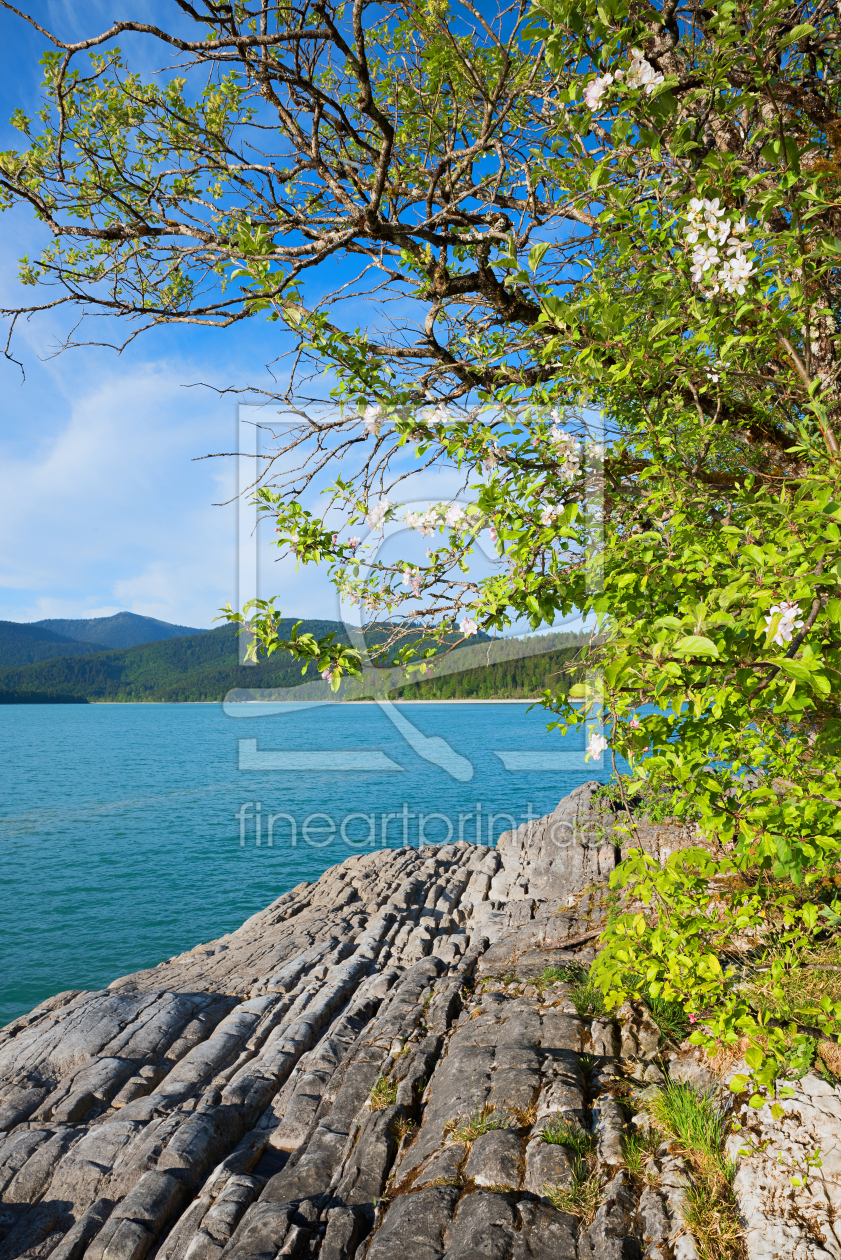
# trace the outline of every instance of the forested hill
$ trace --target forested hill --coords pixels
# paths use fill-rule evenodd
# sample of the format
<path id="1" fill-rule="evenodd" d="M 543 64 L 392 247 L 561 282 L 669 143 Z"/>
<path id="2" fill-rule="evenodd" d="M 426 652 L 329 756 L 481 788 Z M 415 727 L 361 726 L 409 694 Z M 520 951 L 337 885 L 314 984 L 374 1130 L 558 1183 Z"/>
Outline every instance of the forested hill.
<path id="1" fill-rule="evenodd" d="M 318 677 L 312 665 L 304 678 L 301 663 L 280 653 L 254 667 L 238 665 L 236 632 L 233 626 L 224 626 L 211 631 L 127 648 L 46 660 L 23 667 L 0 670 L 0 703 L 44 702 L 45 696 L 59 700 L 178 702 L 222 700 L 231 690 L 297 687 Z M 499 653 L 508 657 L 520 655 L 520 647 L 510 642 L 476 644 L 464 650 L 463 669 L 436 679 L 427 679 L 393 693 L 404 698 L 512 698 L 538 695 L 550 679 L 556 684 L 562 664 L 575 654 L 579 635 L 552 635 L 524 641 L 521 659 L 490 660 Z M 349 641 L 341 622 L 305 621 L 300 630 L 319 637 L 333 631 L 341 642 Z M 281 633 L 288 633 L 293 621 L 281 623 Z"/>
<path id="2" fill-rule="evenodd" d="M 0 661 L 3 667 L 17 667 L 53 658 L 84 655 L 103 650 L 107 646 L 101 643 L 81 642 L 73 639 L 42 624 L 23 623 L 0 621 Z"/>

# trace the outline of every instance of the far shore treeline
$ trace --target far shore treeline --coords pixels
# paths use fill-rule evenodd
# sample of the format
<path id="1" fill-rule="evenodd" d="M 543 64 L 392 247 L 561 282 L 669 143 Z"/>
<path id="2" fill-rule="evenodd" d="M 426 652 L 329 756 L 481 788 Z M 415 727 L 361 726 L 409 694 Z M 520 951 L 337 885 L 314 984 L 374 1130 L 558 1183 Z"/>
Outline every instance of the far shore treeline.
<path id="1" fill-rule="evenodd" d="M 22 666 L 0 669 L 0 703 L 177 702 L 221 701 L 230 690 L 248 688 L 291 688 L 318 677 L 312 668 L 302 677 L 301 664 L 288 653 L 278 653 L 256 666 L 238 665 L 235 627 L 225 626 L 210 631 L 131 647 L 53 658 Z M 524 654 L 514 659 L 493 659 L 501 652 L 511 655 L 512 640 L 494 641 L 485 636 L 473 646 L 458 650 L 464 667 L 455 673 L 402 687 L 389 694 L 392 699 L 498 699 L 537 698 L 546 687 L 569 689 L 572 679 L 564 676 L 564 668 L 575 658 L 588 635 L 561 631 L 519 641 Z M 341 622 L 303 621 L 300 631 L 322 636 L 333 630 L 340 641 L 349 642 Z"/>

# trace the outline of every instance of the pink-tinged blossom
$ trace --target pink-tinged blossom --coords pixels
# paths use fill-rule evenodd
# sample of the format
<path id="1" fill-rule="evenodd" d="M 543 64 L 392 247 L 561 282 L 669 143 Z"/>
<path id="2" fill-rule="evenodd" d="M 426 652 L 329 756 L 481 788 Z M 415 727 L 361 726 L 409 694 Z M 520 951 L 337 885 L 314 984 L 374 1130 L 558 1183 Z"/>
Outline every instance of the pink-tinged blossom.
<path id="1" fill-rule="evenodd" d="M 333 680 L 334 675 L 334 671 L 332 667 L 329 667 L 321 672 L 321 676 L 322 680 L 329 682 Z"/>
<path id="2" fill-rule="evenodd" d="M 600 755 L 609 748 L 608 741 L 601 733 L 594 731 L 590 736 L 587 746 L 586 753 L 586 758 L 602 756 Z"/>
<path id="3" fill-rule="evenodd" d="M 803 627 L 804 623 L 802 619 L 796 620 L 802 611 L 799 604 L 785 601 L 770 608 L 770 615 L 765 617 L 766 629 L 769 631 L 776 615 L 779 615 L 779 623 L 773 641 L 778 647 L 791 641 L 795 630 Z"/>
<path id="4" fill-rule="evenodd" d="M 452 528 L 458 525 L 465 515 L 463 508 L 457 504 L 452 504 L 447 510 L 445 514 L 445 521 L 446 525 Z"/>
<path id="5" fill-rule="evenodd" d="M 492 542 L 495 543 L 498 541 L 498 534 L 496 529 L 494 526 L 490 526 L 489 531 L 490 537 Z"/>
<path id="6" fill-rule="evenodd" d="M 459 630 L 463 636 L 468 637 L 475 635 L 478 630 L 478 625 L 476 621 L 468 617 L 464 617 L 459 624 Z"/>
<path id="7" fill-rule="evenodd" d="M 638 716 L 634 714 L 631 719 L 629 723 L 630 729 L 635 730 L 640 729 L 640 721 Z"/>
<path id="8" fill-rule="evenodd" d="M 598 107 L 602 97 L 613 80 L 613 74 L 606 74 L 591 81 L 587 86 L 584 93 L 584 102 L 591 111 L 595 111 Z"/>
<path id="9" fill-rule="evenodd" d="M 355 536 L 348 539 L 348 546 L 353 549 L 355 549 L 360 545 L 361 539 Z"/>
<path id="10" fill-rule="evenodd" d="M 371 530 L 376 530 L 381 529 L 390 505 L 388 500 L 384 499 L 370 509 L 366 518 L 366 522 Z"/>

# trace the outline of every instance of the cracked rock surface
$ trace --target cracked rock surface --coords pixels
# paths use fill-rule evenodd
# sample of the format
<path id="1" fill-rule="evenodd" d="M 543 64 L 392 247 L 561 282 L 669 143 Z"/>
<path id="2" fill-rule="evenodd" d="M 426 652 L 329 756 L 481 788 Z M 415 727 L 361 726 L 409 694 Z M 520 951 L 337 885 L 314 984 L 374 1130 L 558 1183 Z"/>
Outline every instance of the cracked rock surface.
<path id="1" fill-rule="evenodd" d="M 655 1185 L 634 1182 L 622 1165 L 629 1096 L 658 1080 L 659 1030 L 643 1012 L 627 1009 L 619 1021 L 580 1017 L 564 983 L 534 985 L 547 967 L 590 960 L 603 915 L 598 892 L 618 859 L 609 816 L 594 810 L 591 783 L 565 797 L 553 814 L 502 836 L 496 849 L 459 844 L 358 855 L 282 896 L 236 931 L 153 968 L 114 981 L 105 991 L 60 993 L 0 1032 L 0 1260 L 146 1260 L 444 1260 L 691 1260 L 695 1248 L 680 1219 L 682 1164 L 664 1153 Z M 591 1135 L 602 1187 L 595 1219 L 581 1219 L 553 1206 L 553 1190 L 574 1185 L 574 1154 L 541 1136 L 562 1120 Z M 739 1172 L 752 1229 L 772 1205 L 760 1172 Z M 814 1233 L 778 1233 L 787 1250 L 751 1250 L 750 1256 L 824 1256 Z M 646 830 L 644 844 L 659 856 L 682 843 L 678 828 Z M 816 1109 L 839 1124 L 841 1100 L 820 1095 Z"/>

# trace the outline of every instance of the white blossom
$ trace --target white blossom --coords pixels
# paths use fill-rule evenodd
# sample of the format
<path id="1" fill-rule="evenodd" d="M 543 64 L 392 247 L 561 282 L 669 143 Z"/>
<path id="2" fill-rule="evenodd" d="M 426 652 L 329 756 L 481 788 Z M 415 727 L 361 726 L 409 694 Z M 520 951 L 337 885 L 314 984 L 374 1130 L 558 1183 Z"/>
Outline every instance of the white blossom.
<path id="1" fill-rule="evenodd" d="M 779 623 L 773 641 L 778 646 L 791 641 L 795 629 L 800 629 L 804 624 L 803 619 L 795 620 L 802 611 L 798 603 L 784 601 L 779 604 L 771 606 L 769 615 L 765 617 L 766 630 L 770 630 L 775 617 L 779 614 Z"/>
<path id="2" fill-rule="evenodd" d="M 605 737 L 599 731 L 593 731 L 590 737 L 587 745 L 586 754 L 587 759 L 600 756 L 609 746 Z"/>
<path id="3" fill-rule="evenodd" d="M 662 73 L 658 73 L 654 68 L 645 58 L 641 50 L 634 48 L 631 51 L 632 59 L 631 64 L 625 78 L 626 85 L 631 88 L 644 88 L 646 94 L 651 94 L 656 86 L 664 82 L 664 77 Z"/>
<path id="4" fill-rule="evenodd" d="M 591 81 L 587 86 L 584 93 L 584 102 L 591 111 L 595 111 L 598 107 L 602 96 L 613 81 L 613 74 L 606 74 Z"/>
<path id="5" fill-rule="evenodd" d="M 453 504 L 448 507 L 444 519 L 446 525 L 450 527 L 456 527 L 462 520 L 465 516 L 464 508 L 457 504 Z"/>
<path id="6" fill-rule="evenodd" d="M 435 509 L 428 505 L 427 512 L 410 512 L 406 514 L 405 519 L 406 524 L 413 530 L 418 530 L 422 536 L 428 536 L 434 532 L 436 517 Z"/>
<path id="7" fill-rule="evenodd" d="M 384 499 L 370 509 L 366 518 L 366 522 L 371 530 L 376 530 L 381 529 L 390 505 L 388 500 Z"/>
<path id="8" fill-rule="evenodd" d="M 463 618 L 459 624 L 459 629 L 462 635 L 466 637 L 469 637 L 476 634 L 478 629 L 478 625 L 476 621 L 468 617 Z"/>
<path id="9" fill-rule="evenodd" d="M 379 405 L 372 405 L 367 408 L 364 414 L 363 421 L 367 435 L 373 435 L 378 436 L 383 422 L 382 410 Z"/>
<path id="10" fill-rule="evenodd" d="M 719 263 L 720 259 L 718 251 L 714 246 L 706 246 L 698 244 L 693 252 L 693 265 L 698 268 L 704 271 Z"/>
<path id="11" fill-rule="evenodd" d="M 717 274 L 717 279 L 724 291 L 731 294 L 735 293 L 744 294 L 745 290 L 745 283 L 755 271 L 753 264 L 742 254 L 738 253 L 735 257 L 725 262 L 721 269 Z"/>

